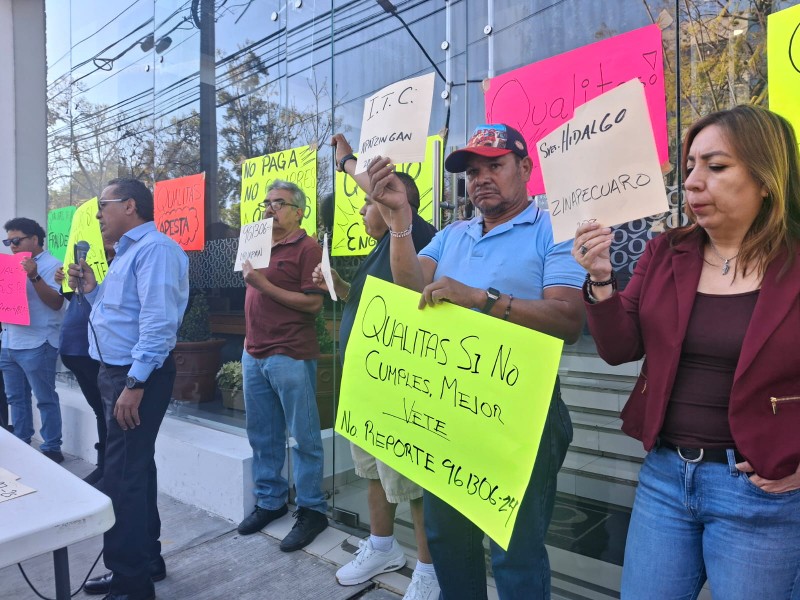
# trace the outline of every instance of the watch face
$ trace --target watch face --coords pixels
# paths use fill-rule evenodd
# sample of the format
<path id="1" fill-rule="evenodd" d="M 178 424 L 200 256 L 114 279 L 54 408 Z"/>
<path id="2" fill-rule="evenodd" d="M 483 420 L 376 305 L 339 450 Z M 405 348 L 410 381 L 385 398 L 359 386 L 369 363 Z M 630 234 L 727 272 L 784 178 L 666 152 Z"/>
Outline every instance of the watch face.
<path id="1" fill-rule="evenodd" d="M 126 388 L 130 389 L 134 389 L 134 387 L 136 383 L 136 379 L 130 376 L 129 375 L 126 379 Z"/>

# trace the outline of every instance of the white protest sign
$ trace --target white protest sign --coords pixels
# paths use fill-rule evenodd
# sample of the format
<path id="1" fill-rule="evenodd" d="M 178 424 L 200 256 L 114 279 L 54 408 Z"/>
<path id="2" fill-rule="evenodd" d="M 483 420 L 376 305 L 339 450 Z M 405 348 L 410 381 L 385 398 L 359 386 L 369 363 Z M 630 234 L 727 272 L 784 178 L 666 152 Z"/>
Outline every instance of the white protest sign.
<path id="1" fill-rule="evenodd" d="M 379 156 L 391 158 L 394 163 L 424 162 L 425 158 L 426 143 L 431 113 L 434 85 L 434 72 L 422 76 L 401 81 L 388 86 L 366 99 L 362 121 L 361 136 L 355 173 L 364 172 L 375 157 Z"/>
<path id="2" fill-rule="evenodd" d="M 6 469 L 0 468 L 0 502 L 4 502 L 10 500 L 35 492 L 36 490 L 19 482 L 19 477 Z"/>
<path id="3" fill-rule="evenodd" d="M 328 233 L 324 233 L 321 267 L 323 277 L 333 301 L 337 301 L 337 296 L 334 288 L 334 284 L 331 269 L 328 239 Z"/>
<path id="4" fill-rule="evenodd" d="M 241 271 L 243 262 L 249 260 L 254 268 L 265 268 L 269 266 L 271 254 L 273 218 L 269 218 L 241 226 L 239 245 L 235 262 L 234 271 Z"/>
<path id="5" fill-rule="evenodd" d="M 573 239 L 578 224 L 591 219 L 605 226 L 612 226 L 670 210 L 649 117 L 644 89 L 639 79 L 633 79 L 575 109 L 575 117 L 541 140 L 537 146 L 550 212 L 555 243 Z"/>

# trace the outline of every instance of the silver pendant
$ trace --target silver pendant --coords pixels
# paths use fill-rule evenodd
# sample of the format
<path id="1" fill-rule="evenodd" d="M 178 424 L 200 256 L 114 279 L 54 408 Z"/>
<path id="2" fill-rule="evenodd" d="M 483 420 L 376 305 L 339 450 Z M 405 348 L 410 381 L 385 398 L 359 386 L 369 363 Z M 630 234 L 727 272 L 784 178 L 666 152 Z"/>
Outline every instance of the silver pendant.
<path id="1" fill-rule="evenodd" d="M 730 269 L 729 264 L 730 259 L 726 259 L 728 260 L 725 260 L 722 269 L 722 274 L 723 276 L 727 275 Z"/>

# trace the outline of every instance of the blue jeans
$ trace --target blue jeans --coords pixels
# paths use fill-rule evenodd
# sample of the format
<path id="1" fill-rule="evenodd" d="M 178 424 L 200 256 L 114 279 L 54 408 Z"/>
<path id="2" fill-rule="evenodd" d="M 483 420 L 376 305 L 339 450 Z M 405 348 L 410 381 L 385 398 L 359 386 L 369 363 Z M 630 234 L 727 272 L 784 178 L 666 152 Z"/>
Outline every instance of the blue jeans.
<path id="1" fill-rule="evenodd" d="M 59 400 L 55 387 L 55 369 L 58 350 L 46 342 L 37 348 L 12 350 L 4 347 L 0 350 L 0 368 L 3 372 L 6 393 L 15 436 L 29 444 L 34 433 L 31 392 L 35 395 L 42 422 L 40 433 L 43 440 L 41 451 L 59 451 L 62 443 L 62 423 Z"/>
<path id="2" fill-rule="evenodd" d="M 499 598 L 503 600 L 537 600 L 550 598 L 550 566 L 544 540 L 553 512 L 558 473 L 572 438 L 572 427 L 568 411 L 561 398 L 559 384 L 556 383 L 532 475 L 521 503 L 507 552 L 490 539 L 491 560 Z M 483 541 L 484 533 L 458 511 L 426 490 L 424 494 L 425 527 L 429 545 L 441 591 L 441 600 L 483 600 L 487 598 L 486 575 Z"/>
<path id="3" fill-rule="evenodd" d="M 696 598 L 708 577 L 713 597 L 727 600 L 763 599 L 800 600 L 800 489 L 776 495 L 764 492 L 749 481 L 748 476 L 737 471 L 732 449 L 728 451 L 728 464 L 708 462 L 687 463 L 673 450 L 661 447 L 649 453 L 640 472 L 637 492 L 627 538 L 623 571 L 621 598 L 633 600 L 680 600 Z"/>
<path id="4" fill-rule="evenodd" d="M 284 355 L 275 355 L 262 359 L 255 358 L 243 351 L 242 362 L 247 435 L 253 451 L 252 473 L 257 506 L 272 510 L 285 506 L 288 499 L 289 483 L 281 474 L 286 457 L 286 429 L 294 442 L 291 446 L 291 465 L 295 488 L 297 506 L 323 512 L 327 511 L 327 504 L 321 489 L 323 476 L 323 451 L 318 410 L 316 402 L 316 360 L 296 360 Z"/>

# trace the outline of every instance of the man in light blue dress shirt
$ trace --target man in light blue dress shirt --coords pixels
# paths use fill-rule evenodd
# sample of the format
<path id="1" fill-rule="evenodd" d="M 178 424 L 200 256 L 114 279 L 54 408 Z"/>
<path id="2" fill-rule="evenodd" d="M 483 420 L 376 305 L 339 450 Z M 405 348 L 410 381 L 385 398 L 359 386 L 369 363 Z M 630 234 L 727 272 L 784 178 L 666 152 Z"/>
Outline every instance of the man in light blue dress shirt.
<path id="1" fill-rule="evenodd" d="M 55 372 L 58 349 L 59 331 L 64 314 L 63 297 L 59 295 L 54 276 L 60 262 L 43 248 L 45 231 L 35 220 L 19 217 L 5 223 L 7 238 L 3 242 L 15 254 L 27 252 L 31 256 L 20 260 L 29 280 L 26 285 L 31 325 L 4 324 L 0 354 L 0 369 L 2 370 L 15 436 L 29 444 L 34 433 L 31 390 L 36 399 L 42 422 L 40 433 L 43 440 L 40 450 L 47 456 L 60 464 L 64 459 L 61 449 L 62 424 L 59 399 L 55 389 Z"/>
<path id="2" fill-rule="evenodd" d="M 156 501 L 157 487 L 154 453 L 156 437 L 170 400 L 175 374 L 175 366 L 171 354 L 188 300 L 188 257 L 175 242 L 157 230 L 153 221 L 153 196 L 144 184 L 135 179 L 116 179 L 109 182 L 99 198 L 97 215 L 104 240 L 115 243 L 116 255 L 102 284 L 96 287 L 94 275 L 87 265 L 69 265 L 70 287 L 81 288 L 93 306 L 90 318 L 89 354 L 101 363 L 98 379 L 108 430 L 106 445 L 103 491 L 111 497 L 117 523 L 104 535 L 104 561 L 111 572 L 88 581 L 84 590 L 92 594 L 106 593 L 106 600 L 149 600 L 155 597 L 153 582 L 166 577 L 166 568 L 160 554 L 160 520 Z"/>

